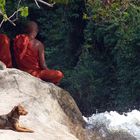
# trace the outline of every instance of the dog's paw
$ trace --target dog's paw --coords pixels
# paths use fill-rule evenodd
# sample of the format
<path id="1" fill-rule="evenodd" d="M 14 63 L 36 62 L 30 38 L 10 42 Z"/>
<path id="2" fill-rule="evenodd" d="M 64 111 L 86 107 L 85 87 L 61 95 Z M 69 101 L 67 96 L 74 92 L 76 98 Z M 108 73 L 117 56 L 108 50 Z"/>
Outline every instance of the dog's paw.
<path id="1" fill-rule="evenodd" d="M 30 133 L 34 133 L 34 131 L 32 130 L 27 131 Z"/>

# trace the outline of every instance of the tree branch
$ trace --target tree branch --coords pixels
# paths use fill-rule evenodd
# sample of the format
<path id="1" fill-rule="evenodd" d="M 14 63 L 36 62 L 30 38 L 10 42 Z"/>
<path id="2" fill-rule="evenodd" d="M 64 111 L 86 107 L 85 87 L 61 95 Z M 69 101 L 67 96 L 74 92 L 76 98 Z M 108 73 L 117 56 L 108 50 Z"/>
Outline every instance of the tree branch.
<path id="1" fill-rule="evenodd" d="M 39 4 L 38 4 L 37 0 L 34 0 L 38 8 L 40 8 Z"/>
<path id="2" fill-rule="evenodd" d="M 54 7 L 52 6 L 56 3 L 55 2 L 51 4 L 46 2 L 46 1 L 41 0 L 37 0 L 37 1 L 46 5 L 50 7 Z"/>
<path id="3" fill-rule="evenodd" d="M 18 10 L 20 6 L 21 0 L 19 0 L 17 7 L 17 11 Z M 16 14 L 16 19 L 18 19 L 18 11 Z"/>
<path id="4" fill-rule="evenodd" d="M 17 25 L 13 22 L 16 21 L 18 18 L 18 13 L 20 10 L 19 6 L 20 8 L 20 4 L 22 0 L 19 0 L 18 2 L 17 9 L 10 17 L 6 17 L 8 16 L 4 14 L 1 10 L 0 8 L 0 15 L 4 16 L 3 17 L 3 18 L 0 24 L 0 29 L 2 25 L 2 24 L 7 21 L 8 20 L 12 25 L 16 26 Z M 50 7 L 54 7 L 52 6 L 56 3 L 55 2 L 51 4 L 43 0 L 34 0 L 34 1 L 38 8 L 40 8 L 39 4 L 37 3 L 39 2 Z M 15 16 L 16 13 L 16 18 L 13 20 L 10 19 Z M 6 21 L 5 20 L 6 18 Z"/>
<path id="5" fill-rule="evenodd" d="M 3 19 L 0 24 L 0 29 L 3 23 L 4 23 L 4 19 Z"/>
<path id="6" fill-rule="evenodd" d="M 12 25 L 16 26 L 16 25 L 11 19 L 14 15 L 15 17 L 15 13 L 16 14 L 21 10 L 19 9 L 13 13 L 10 17 L 5 16 L 2 12 L 1 10 L 0 13 L 5 19 L 6 17 L 6 21 L 7 19 Z M 0 28 L 4 22 L 4 19 L 3 19 L 0 24 Z"/>

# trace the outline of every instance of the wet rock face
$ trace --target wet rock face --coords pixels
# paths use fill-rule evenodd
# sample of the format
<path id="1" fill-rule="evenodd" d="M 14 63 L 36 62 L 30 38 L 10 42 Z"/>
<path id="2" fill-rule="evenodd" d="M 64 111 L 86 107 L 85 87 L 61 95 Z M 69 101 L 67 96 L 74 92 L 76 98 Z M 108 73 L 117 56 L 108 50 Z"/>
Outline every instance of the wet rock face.
<path id="1" fill-rule="evenodd" d="M 118 131 L 114 132 L 110 132 L 105 128 L 96 128 L 92 129 L 87 129 L 87 133 L 88 137 L 89 140 L 139 140 L 137 139 L 133 136 L 130 134 L 126 132 L 119 131 L 117 132 Z"/>
<path id="2" fill-rule="evenodd" d="M 82 115 L 73 99 L 68 92 L 58 87 L 51 83 L 47 83 L 39 79 L 34 77 L 29 74 L 16 69 L 8 69 L 4 68 L 3 70 L 0 70 L 0 100 L 1 98 L 0 107 L 0 115 L 6 114 L 11 111 L 12 108 L 19 103 L 23 105 L 29 113 L 25 116 L 20 116 L 20 123 L 34 130 L 35 132 L 31 134 L 27 133 L 23 133 L 15 132 L 11 130 L 6 130 L 0 129 L 0 140 L 6 140 L 44 140 L 46 139 L 51 140 L 87 140 L 84 129 L 85 123 L 83 119 Z"/>

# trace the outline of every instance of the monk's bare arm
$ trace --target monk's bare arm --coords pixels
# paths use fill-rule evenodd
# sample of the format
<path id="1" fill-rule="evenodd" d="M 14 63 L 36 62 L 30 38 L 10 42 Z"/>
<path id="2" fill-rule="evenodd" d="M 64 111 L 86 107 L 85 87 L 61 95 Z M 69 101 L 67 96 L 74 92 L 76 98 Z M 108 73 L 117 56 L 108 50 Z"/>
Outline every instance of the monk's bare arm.
<path id="1" fill-rule="evenodd" d="M 38 44 L 39 55 L 39 59 L 40 67 L 43 69 L 48 69 L 46 64 L 45 57 L 44 46 L 40 41 Z"/>

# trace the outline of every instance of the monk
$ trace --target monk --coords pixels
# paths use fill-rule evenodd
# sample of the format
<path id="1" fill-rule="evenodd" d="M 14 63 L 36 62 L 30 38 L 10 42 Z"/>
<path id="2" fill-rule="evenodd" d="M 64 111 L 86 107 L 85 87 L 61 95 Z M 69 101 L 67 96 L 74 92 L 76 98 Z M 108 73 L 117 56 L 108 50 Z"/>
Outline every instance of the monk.
<path id="1" fill-rule="evenodd" d="M 0 34 L 0 61 L 1 61 L 7 66 L 5 67 L 11 68 L 12 66 L 12 60 L 10 50 L 10 40 L 7 35 L 3 34 Z"/>
<path id="2" fill-rule="evenodd" d="M 57 85 L 58 85 L 60 81 L 64 76 L 62 72 L 58 70 L 53 70 L 48 68 L 46 64 L 44 50 L 44 46 L 40 41 L 36 39 L 36 36 L 38 32 L 38 25 L 33 21 L 31 21 L 27 23 L 26 28 L 26 34 L 23 34 L 17 35 L 15 39 L 14 40 L 14 52 L 17 65 L 19 69 L 27 72 L 34 76 L 39 78 L 45 81 L 51 82 Z"/>

